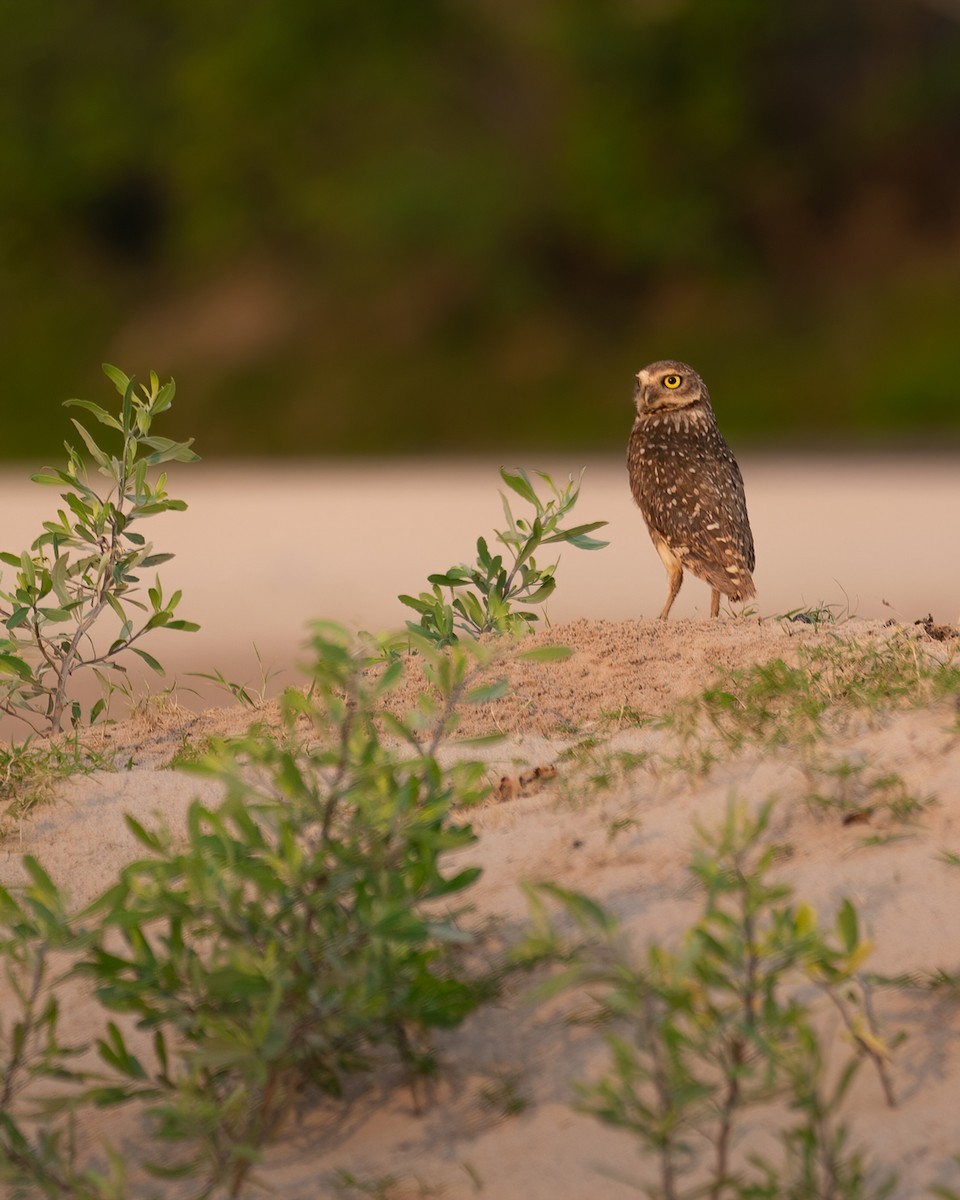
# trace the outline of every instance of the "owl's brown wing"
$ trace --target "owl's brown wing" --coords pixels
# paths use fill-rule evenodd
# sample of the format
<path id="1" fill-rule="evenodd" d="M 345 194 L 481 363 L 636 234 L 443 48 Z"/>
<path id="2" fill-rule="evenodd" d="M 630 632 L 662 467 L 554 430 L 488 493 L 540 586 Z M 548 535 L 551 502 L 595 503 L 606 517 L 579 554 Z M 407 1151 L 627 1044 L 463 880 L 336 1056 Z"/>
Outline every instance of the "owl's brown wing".
<path id="1" fill-rule="evenodd" d="M 755 564 L 754 545 L 746 508 L 742 475 L 729 448 L 716 428 L 696 431 L 695 435 L 678 428 L 646 439 L 641 456 L 638 446 L 631 446 L 631 481 L 635 498 L 655 539 L 665 541 L 685 567 L 727 595 L 740 599 L 755 594 L 750 574 Z"/>

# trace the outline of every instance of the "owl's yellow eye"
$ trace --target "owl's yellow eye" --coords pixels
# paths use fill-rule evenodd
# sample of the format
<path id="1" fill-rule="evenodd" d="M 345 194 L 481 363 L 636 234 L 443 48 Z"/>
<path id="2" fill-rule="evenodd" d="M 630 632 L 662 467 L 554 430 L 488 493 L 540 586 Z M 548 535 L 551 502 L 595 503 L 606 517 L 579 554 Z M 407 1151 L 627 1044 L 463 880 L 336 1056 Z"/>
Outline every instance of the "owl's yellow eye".
<path id="1" fill-rule="evenodd" d="M 672 390 L 676 389 L 682 384 L 682 377 L 678 374 L 668 374 L 663 379 L 664 386 Z"/>

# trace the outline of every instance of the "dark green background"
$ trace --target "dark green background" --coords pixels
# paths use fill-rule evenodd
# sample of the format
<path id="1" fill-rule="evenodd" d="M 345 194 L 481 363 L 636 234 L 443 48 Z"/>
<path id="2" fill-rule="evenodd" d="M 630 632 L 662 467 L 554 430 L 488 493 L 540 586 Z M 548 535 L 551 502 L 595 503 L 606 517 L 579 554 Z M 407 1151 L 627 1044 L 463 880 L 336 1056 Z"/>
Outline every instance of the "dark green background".
<path id="1" fill-rule="evenodd" d="M 724 428 L 744 441 L 929 443 L 960 440 L 960 29 L 946 0 L 304 0 L 242 4 L 222 0 L 76 0 L 7 6 L 0 48 L 0 209 L 3 455 L 30 459 L 55 454 L 69 426 L 58 402 L 72 394 L 107 401 L 99 361 L 178 378 L 178 402 L 162 433 L 195 437 L 203 456 L 619 448 L 628 433 L 632 372 L 654 357 L 687 357 L 707 376 Z"/>

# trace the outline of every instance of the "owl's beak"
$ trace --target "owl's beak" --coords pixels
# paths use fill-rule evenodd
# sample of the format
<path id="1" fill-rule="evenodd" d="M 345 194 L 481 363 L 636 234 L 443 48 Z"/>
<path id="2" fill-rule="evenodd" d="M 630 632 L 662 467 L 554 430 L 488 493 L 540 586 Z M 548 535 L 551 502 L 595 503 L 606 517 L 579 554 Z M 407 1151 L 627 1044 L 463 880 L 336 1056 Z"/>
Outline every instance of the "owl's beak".
<path id="1" fill-rule="evenodd" d="M 635 378 L 635 382 L 633 394 L 633 398 L 638 410 L 645 406 L 647 400 L 645 386 L 647 381 L 642 371 Z"/>

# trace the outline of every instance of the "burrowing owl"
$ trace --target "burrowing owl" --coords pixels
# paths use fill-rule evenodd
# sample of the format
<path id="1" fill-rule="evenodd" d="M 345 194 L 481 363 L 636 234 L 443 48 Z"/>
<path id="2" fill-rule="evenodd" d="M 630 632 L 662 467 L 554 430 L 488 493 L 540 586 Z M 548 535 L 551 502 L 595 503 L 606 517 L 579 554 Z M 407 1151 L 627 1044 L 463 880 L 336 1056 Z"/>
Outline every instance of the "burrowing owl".
<path id="1" fill-rule="evenodd" d="M 627 460 L 631 489 L 668 575 L 668 594 L 660 617 L 665 620 L 681 587 L 685 567 L 712 586 L 711 616 L 718 616 L 721 592 L 738 602 L 756 595 L 751 573 L 755 564 L 754 545 L 746 508 L 742 476 L 737 463 L 717 426 L 707 389 L 697 372 L 681 361 L 665 360 L 650 364 L 637 374 L 634 395 L 637 413 L 630 437 Z"/>

